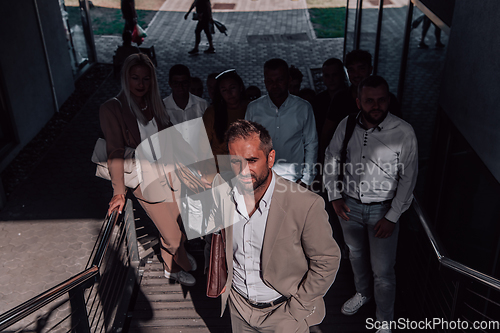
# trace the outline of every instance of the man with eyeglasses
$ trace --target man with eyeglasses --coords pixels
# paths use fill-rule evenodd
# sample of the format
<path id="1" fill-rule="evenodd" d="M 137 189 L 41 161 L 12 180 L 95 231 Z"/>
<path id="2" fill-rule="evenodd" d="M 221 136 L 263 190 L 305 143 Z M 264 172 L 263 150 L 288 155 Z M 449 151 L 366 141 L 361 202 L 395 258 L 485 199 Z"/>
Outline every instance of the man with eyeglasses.
<path id="1" fill-rule="evenodd" d="M 276 162 L 273 169 L 276 173 L 284 178 L 297 183 L 305 187 L 311 185 L 315 177 L 315 164 L 317 160 L 318 140 L 314 115 L 311 105 L 306 101 L 296 96 L 289 94 L 288 90 L 290 79 L 288 64 L 284 60 L 275 58 L 266 62 L 264 66 L 264 81 L 268 94 L 250 103 L 244 119 L 256 122 L 264 126 L 271 135 L 276 152 Z"/>

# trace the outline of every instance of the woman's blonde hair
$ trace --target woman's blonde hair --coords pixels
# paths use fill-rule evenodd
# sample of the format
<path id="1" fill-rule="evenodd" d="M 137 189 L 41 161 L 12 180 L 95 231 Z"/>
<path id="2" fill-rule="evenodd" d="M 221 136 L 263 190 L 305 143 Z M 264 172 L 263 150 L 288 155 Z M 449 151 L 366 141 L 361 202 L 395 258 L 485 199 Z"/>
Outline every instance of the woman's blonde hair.
<path id="1" fill-rule="evenodd" d="M 130 55 L 126 58 L 123 64 L 121 74 L 121 90 L 124 94 L 131 110 L 140 123 L 146 125 L 148 121 L 137 104 L 131 96 L 129 87 L 130 71 L 133 66 L 144 66 L 150 69 L 150 77 L 151 77 L 149 90 L 144 97 L 149 107 L 152 107 L 152 112 L 156 119 L 158 119 L 160 123 L 166 126 L 170 123 L 169 117 L 166 111 L 165 106 L 161 98 L 158 85 L 157 78 L 154 66 L 152 62 L 147 55 L 140 53 Z"/>

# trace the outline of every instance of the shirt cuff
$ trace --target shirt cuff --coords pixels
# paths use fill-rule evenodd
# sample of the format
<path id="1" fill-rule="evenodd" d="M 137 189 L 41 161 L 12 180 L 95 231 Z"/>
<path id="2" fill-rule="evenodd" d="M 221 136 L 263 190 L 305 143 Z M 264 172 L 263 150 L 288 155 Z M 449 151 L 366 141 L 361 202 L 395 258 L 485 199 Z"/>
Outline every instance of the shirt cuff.
<path id="1" fill-rule="evenodd" d="M 309 186 L 314 182 L 311 179 L 310 181 L 311 177 L 307 177 L 303 176 L 300 180 L 300 181 Z M 314 179 L 314 178 L 315 177 L 311 178 Z"/>
<path id="2" fill-rule="evenodd" d="M 306 174 L 302 174 L 302 178 L 300 180 L 308 186 L 312 184 L 315 178 L 315 172 L 310 173 L 308 172 L 304 173 Z M 309 168 L 306 169 L 310 169 L 306 171 L 308 171 L 311 169 Z"/>
<path id="3" fill-rule="evenodd" d="M 402 214 L 397 212 L 392 208 L 391 207 L 387 213 L 386 212 L 385 218 L 389 221 L 393 223 L 397 223 L 401 215 Z"/>
<path id="4" fill-rule="evenodd" d="M 337 189 L 336 189 L 332 191 L 328 189 L 327 191 L 328 193 L 328 199 L 330 202 L 333 201 L 343 198 L 342 193 L 342 192 Z"/>

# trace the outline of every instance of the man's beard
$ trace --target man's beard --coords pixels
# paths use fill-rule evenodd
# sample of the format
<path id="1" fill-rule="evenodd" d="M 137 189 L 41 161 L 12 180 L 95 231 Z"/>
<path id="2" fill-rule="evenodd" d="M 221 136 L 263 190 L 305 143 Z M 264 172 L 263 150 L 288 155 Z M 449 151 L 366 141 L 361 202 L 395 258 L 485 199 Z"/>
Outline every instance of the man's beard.
<path id="1" fill-rule="evenodd" d="M 270 173 L 268 168 L 267 171 L 266 175 L 260 178 L 255 178 L 256 181 L 253 184 L 253 188 L 254 192 L 256 190 L 264 184 L 267 180 Z"/>
<path id="2" fill-rule="evenodd" d="M 248 192 L 254 192 L 258 189 L 264 184 L 265 184 L 268 178 L 270 173 L 271 172 L 268 168 L 266 174 L 261 176 L 262 177 L 257 177 L 253 175 L 249 176 L 252 182 L 250 186 L 250 184 L 245 184 L 241 182 L 240 183 L 242 190 Z"/>
<path id="3" fill-rule="evenodd" d="M 288 91 L 284 91 L 277 89 L 279 90 L 268 91 L 270 99 L 278 99 L 286 98 L 288 94 Z"/>
<path id="4" fill-rule="evenodd" d="M 383 114 L 380 118 L 376 119 L 371 116 L 370 113 L 371 112 L 368 112 L 363 109 L 361 109 L 363 117 L 365 118 L 365 120 L 371 124 L 375 125 L 379 125 L 386 117 L 388 113 L 387 109 L 386 111 L 380 109 L 376 110 L 370 110 L 373 111 L 379 111 L 383 113 Z"/>

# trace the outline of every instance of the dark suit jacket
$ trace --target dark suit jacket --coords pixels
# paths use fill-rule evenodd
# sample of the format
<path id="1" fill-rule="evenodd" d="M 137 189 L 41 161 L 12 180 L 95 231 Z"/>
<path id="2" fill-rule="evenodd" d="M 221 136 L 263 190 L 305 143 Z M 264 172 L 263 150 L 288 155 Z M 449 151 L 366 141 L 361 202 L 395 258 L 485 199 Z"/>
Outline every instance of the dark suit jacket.
<path id="1" fill-rule="evenodd" d="M 309 326 L 319 324 L 325 316 L 325 308 L 323 297 L 335 279 L 338 270 L 340 259 L 340 251 L 332 235 L 332 230 L 328 221 L 328 216 L 324 208 L 324 200 L 319 196 L 295 183 L 274 174 L 276 178 L 276 183 L 272 198 L 262 247 L 261 262 L 262 278 L 265 284 L 289 298 L 286 306 L 291 315 L 299 321 L 305 319 Z M 218 174 L 214 179 L 213 185 L 214 207 L 208 223 L 209 230 L 221 224 L 226 227 L 226 256 L 228 271 L 228 278 L 225 291 L 222 295 L 222 311 L 224 311 L 232 282 L 233 270 L 233 239 L 232 226 L 235 209 L 232 197 L 232 187 Z"/>

